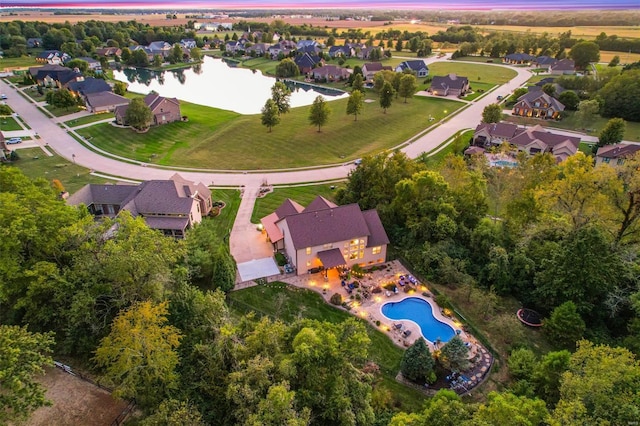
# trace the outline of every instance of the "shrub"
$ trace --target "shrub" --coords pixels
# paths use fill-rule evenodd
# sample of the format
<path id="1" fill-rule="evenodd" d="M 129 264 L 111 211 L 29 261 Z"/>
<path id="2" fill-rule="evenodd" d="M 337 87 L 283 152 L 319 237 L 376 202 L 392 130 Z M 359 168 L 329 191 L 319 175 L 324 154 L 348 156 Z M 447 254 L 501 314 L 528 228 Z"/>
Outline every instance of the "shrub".
<path id="1" fill-rule="evenodd" d="M 381 323 L 380 320 L 376 320 L 375 322 L 376 326 L 380 326 Z"/>
<path id="2" fill-rule="evenodd" d="M 334 293 L 331 297 L 330 299 L 330 303 L 337 306 L 342 304 L 342 295 L 338 293 Z"/>
<path id="3" fill-rule="evenodd" d="M 277 263 L 278 266 L 284 266 L 287 262 L 287 260 L 283 253 L 277 252 L 275 255 L 275 259 Z"/>
<path id="4" fill-rule="evenodd" d="M 450 299 L 446 296 L 442 294 L 439 294 L 435 296 L 435 302 L 442 308 L 451 308 Z"/>

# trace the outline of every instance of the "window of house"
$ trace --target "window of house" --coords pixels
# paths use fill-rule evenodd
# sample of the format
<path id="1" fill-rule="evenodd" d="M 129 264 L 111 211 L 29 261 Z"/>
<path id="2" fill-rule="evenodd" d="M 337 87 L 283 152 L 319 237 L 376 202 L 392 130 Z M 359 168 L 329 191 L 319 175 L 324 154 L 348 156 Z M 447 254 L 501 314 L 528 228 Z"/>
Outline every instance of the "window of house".
<path id="1" fill-rule="evenodd" d="M 307 247 L 306 250 L 306 254 L 309 255 L 311 254 L 311 247 Z"/>
<path id="2" fill-rule="evenodd" d="M 608 163 L 606 164 L 610 163 L 610 158 L 605 157 L 605 158 L 602 159 L 603 164 L 604 163 Z"/>
<path id="3" fill-rule="evenodd" d="M 349 256 L 349 260 L 354 260 L 358 258 L 358 252 L 356 251 L 354 252 L 352 252 Z"/>
<path id="4" fill-rule="evenodd" d="M 312 262 L 309 260 L 306 262 L 306 266 L 309 267 L 310 267 Z"/>
<path id="5" fill-rule="evenodd" d="M 372 250 L 372 254 L 380 254 L 381 252 L 381 246 L 376 246 L 378 247 L 373 247 Z"/>
<path id="6" fill-rule="evenodd" d="M 359 258 L 361 258 L 361 260 L 364 256 L 364 250 L 361 250 L 359 253 Z"/>
<path id="7" fill-rule="evenodd" d="M 538 101 L 534 103 L 535 108 L 536 107 L 540 107 L 540 102 Z"/>
<path id="8" fill-rule="evenodd" d="M 333 243 L 327 243 L 329 244 L 324 244 L 323 247 L 323 249 L 329 249 L 333 248 Z"/>

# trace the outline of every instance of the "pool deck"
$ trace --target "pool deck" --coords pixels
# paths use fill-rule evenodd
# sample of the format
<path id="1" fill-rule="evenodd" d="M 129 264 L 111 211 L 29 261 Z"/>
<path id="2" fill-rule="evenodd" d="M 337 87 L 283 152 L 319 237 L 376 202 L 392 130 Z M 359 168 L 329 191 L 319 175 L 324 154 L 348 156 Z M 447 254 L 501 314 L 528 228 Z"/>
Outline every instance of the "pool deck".
<path id="1" fill-rule="evenodd" d="M 409 286 L 402 287 L 398 285 L 398 293 L 390 292 L 383 289 L 382 293 L 371 293 L 370 297 L 357 301 L 349 298 L 349 294 L 341 284 L 341 280 L 336 270 L 330 270 L 326 278 L 321 273 L 296 276 L 292 275 L 281 275 L 269 277 L 268 281 L 281 281 L 297 287 L 309 289 L 318 292 L 328 304 L 332 294 L 338 293 L 343 296 L 343 301 L 351 302 L 351 313 L 366 320 L 373 326 L 378 328 L 389 336 L 396 345 L 405 348 L 413 344 L 417 338 L 422 336 L 419 326 L 415 322 L 408 320 L 390 320 L 381 313 L 381 307 L 387 302 L 398 302 L 409 297 L 419 298 L 428 302 L 431 306 L 435 318 L 449 325 L 456 330 L 460 330 L 459 336 L 467 343 L 470 349 L 469 358 L 472 362 L 472 367 L 465 374 L 471 381 L 462 390 L 454 389 L 460 393 L 464 393 L 476 386 L 484 380 L 491 367 L 493 359 L 488 350 L 470 334 L 465 332 L 462 324 L 455 319 L 446 315 L 444 310 L 439 307 L 431 297 L 431 293 L 427 285 L 420 282 L 413 286 L 415 290 L 409 290 Z M 398 261 L 394 260 L 381 265 L 379 270 L 368 273 L 362 278 L 352 278 L 349 282 L 358 281 L 361 287 L 361 291 L 370 291 L 377 287 L 381 287 L 390 283 L 398 283 L 400 275 L 410 275 L 409 271 Z M 431 342 L 425 338 L 432 352 L 439 350 L 435 342 Z M 397 329 L 393 324 L 402 324 L 402 329 Z M 403 333 L 407 330 L 412 331 L 408 337 Z M 425 297 L 423 293 L 430 295 Z M 380 321 L 379 326 L 375 322 Z M 351 293 L 355 296 L 356 292 Z"/>

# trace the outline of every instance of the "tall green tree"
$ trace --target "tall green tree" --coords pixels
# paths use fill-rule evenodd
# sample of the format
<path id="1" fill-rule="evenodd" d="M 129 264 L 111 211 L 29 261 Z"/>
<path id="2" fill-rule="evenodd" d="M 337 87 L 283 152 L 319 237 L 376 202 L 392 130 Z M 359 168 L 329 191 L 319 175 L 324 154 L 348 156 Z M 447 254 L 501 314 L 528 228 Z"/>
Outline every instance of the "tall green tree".
<path id="1" fill-rule="evenodd" d="M 494 103 L 486 106 L 483 110 L 482 117 L 482 121 L 485 123 L 499 123 L 502 119 L 502 107 L 498 104 Z"/>
<path id="2" fill-rule="evenodd" d="M 261 123 L 268 128 L 270 133 L 272 131 L 272 127 L 280 123 L 280 117 L 277 105 L 272 99 L 267 99 L 263 108 L 262 107 Z"/>
<path id="3" fill-rule="evenodd" d="M 364 94 L 364 83 L 362 74 L 360 73 L 361 74 L 356 74 L 353 78 L 352 87 L 352 91 L 359 91 Z"/>
<path id="4" fill-rule="evenodd" d="M 275 74 L 276 72 L 276 77 L 282 78 L 286 78 L 295 77 L 300 75 L 300 71 L 298 67 L 295 63 L 291 58 L 285 58 L 279 62 L 279 63 L 276 67 Z"/>
<path id="5" fill-rule="evenodd" d="M 357 121 L 357 116 L 362 112 L 364 105 L 364 96 L 362 92 L 354 89 L 350 94 L 347 105 L 347 111 L 346 111 L 348 115 L 354 115 L 354 121 Z"/>
<path id="6" fill-rule="evenodd" d="M 126 94 L 127 88 L 127 84 L 123 82 L 119 81 L 114 82 L 114 87 L 113 89 L 114 93 L 123 96 Z"/>
<path id="7" fill-rule="evenodd" d="M 469 368 L 470 362 L 468 358 L 469 350 L 460 337 L 456 335 L 445 344 L 440 351 L 439 360 L 444 367 L 452 371 L 464 371 Z"/>
<path id="8" fill-rule="evenodd" d="M 640 122 L 640 69 L 630 69 L 613 78 L 597 93 L 604 100 L 602 112 L 605 117 L 614 117 L 621 118 L 628 121 Z"/>
<path id="9" fill-rule="evenodd" d="M 283 82 L 277 81 L 271 88 L 272 97 L 271 98 L 275 104 L 277 108 L 278 114 L 283 114 L 289 112 L 290 106 L 290 99 L 291 91 Z"/>
<path id="10" fill-rule="evenodd" d="M 565 109 L 573 111 L 577 110 L 580 100 L 579 96 L 575 92 L 571 90 L 566 90 L 559 94 L 558 99 L 565 107 Z"/>
<path id="11" fill-rule="evenodd" d="M 318 132 L 322 131 L 321 130 L 321 126 L 325 125 L 328 121 L 331 111 L 328 105 L 323 96 L 318 95 L 315 99 L 310 109 L 309 118 L 308 116 L 309 122 L 313 125 L 318 126 Z"/>
<path id="12" fill-rule="evenodd" d="M 502 425 L 509 426 L 534 426 L 548 423 L 550 419 L 544 401 L 537 399 L 532 399 L 524 397 L 519 397 L 507 392 L 502 393 L 490 392 L 488 396 L 488 402 L 480 405 L 473 417 L 472 424 Z"/>
<path id="13" fill-rule="evenodd" d="M 176 349 L 179 345 L 181 337 L 179 330 L 167 323 L 168 306 L 166 302 L 155 304 L 148 302 L 140 302 L 121 312 L 114 320 L 109 335 L 102 340 L 94 358 L 99 367 L 105 368 L 105 377 L 116 385 L 114 395 L 124 398 L 135 398 L 142 406 L 151 406 L 160 402 L 176 386 L 178 377 L 175 370 L 178 363 L 178 356 Z"/>
<path id="14" fill-rule="evenodd" d="M 381 89 L 379 94 L 380 98 L 379 100 L 381 108 L 382 108 L 385 115 L 387 110 L 391 105 L 393 101 L 394 90 L 391 84 L 387 81 L 385 81 Z"/>
<path id="15" fill-rule="evenodd" d="M 607 123 L 600 133 L 598 142 L 597 146 L 600 147 L 607 145 L 611 145 L 620 143 L 623 139 L 626 127 L 626 124 L 624 120 L 620 118 L 611 118 Z"/>
<path id="16" fill-rule="evenodd" d="M 147 129 L 151 125 L 153 117 L 152 111 L 145 103 L 143 98 L 135 98 L 130 103 L 125 112 L 125 122 L 134 129 L 141 130 Z"/>
<path id="17" fill-rule="evenodd" d="M 579 102 L 577 111 L 575 115 L 576 117 L 576 121 L 579 123 L 580 127 L 584 128 L 592 123 L 599 111 L 600 107 L 598 101 L 594 99 L 595 100 L 586 100 Z"/>
<path id="18" fill-rule="evenodd" d="M 598 62 L 600 58 L 600 49 L 597 43 L 590 41 L 584 41 L 574 44 L 570 50 L 569 55 L 574 61 L 576 67 L 580 69 L 584 69 L 592 62 Z"/>
<path id="19" fill-rule="evenodd" d="M 572 301 L 568 301 L 554 308 L 549 318 L 544 321 L 543 325 L 543 329 L 548 336 L 551 342 L 563 347 L 572 348 L 577 341 L 581 339 L 586 328 L 585 323 L 577 311 L 576 306 Z"/>
<path id="20" fill-rule="evenodd" d="M 196 407 L 189 402 L 172 399 L 162 401 L 157 409 L 155 409 L 153 414 L 143 419 L 139 424 L 142 426 L 204 426 L 207 424 L 202 420 L 202 416 Z"/>
<path id="21" fill-rule="evenodd" d="M 560 400 L 553 414 L 553 419 L 561 424 L 626 424 L 637 421 L 640 415 L 640 364 L 629 351 L 623 348 L 603 345 L 596 345 L 588 341 L 579 341 L 577 350 L 571 357 L 568 369 L 562 376 L 560 390 Z"/>
<path id="22" fill-rule="evenodd" d="M 8 421 L 12 422 L 27 418 L 31 412 L 40 407 L 49 403 L 45 398 L 45 389 L 35 379 L 36 375 L 44 374 L 43 366 L 53 366 L 53 361 L 50 355 L 54 342 L 53 333 L 34 333 L 27 331 L 26 327 L 0 325 L 0 423 L 4 424 Z"/>
<path id="23" fill-rule="evenodd" d="M 402 97 L 404 97 L 404 103 L 407 103 L 407 98 L 413 96 L 417 88 L 417 82 L 416 77 L 412 74 L 405 74 L 401 76 L 400 83 L 398 90 L 398 94 Z"/>
<path id="24" fill-rule="evenodd" d="M 435 362 L 427 345 L 424 339 L 420 337 L 404 352 L 401 363 L 400 368 L 403 376 L 412 381 L 417 382 L 422 382 L 433 383 L 435 380 L 435 374 L 433 370 Z"/>

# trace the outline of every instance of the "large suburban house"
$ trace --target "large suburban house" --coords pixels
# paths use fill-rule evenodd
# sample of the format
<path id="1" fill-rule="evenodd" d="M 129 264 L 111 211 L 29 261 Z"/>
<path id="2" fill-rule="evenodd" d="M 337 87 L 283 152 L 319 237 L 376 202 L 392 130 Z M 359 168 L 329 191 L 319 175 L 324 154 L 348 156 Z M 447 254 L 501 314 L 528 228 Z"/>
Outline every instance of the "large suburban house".
<path id="1" fill-rule="evenodd" d="M 156 93 L 151 93 L 144 97 L 145 104 L 151 109 L 153 117 L 151 125 L 160 125 L 181 120 L 182 116 L 181 115 L 179 99 L 173 98 L 166 98 L 161 96 Z M 129 104 L 116 107 L 114 111 L 116 124 L 126 125 L 125 115 Z"/>
<path id="2" fill-rule="evenodd" d="M 520 96 L 513 108 L 513 115 L 538 118 L 551 119 L 558 119 L 561 113 L 566 107 L 556 99 L 541 91 L 533 91 Z"/>
<path id="3" fill-rule="evenodd" d="M 299 275 L 321 268 L 350 267 L 354 265 L 366 266 L 385 262 L 387 245 L 389 240 L 376 210 L 361 211 L 357 203 L 339 206 L 318 195 L 306 208 L 288 198 L 273 213 L 261 219 L 265 232 L 275 251 L 284 251 Z"/>
<path id="4" fill-rule="evenodd" d="M 469 81 L 467 77 L 462 77 L 455 74 L 449 74 L 445 76 L 434 76 L 431 83 L 429 90 L 433 95 L 444 96 L 464 96 L 469 90 Z"/>
<path id="5" fill-rule="evenodd" d="M 74 81 L 80 80 L 84 78 L 80 72 L 72 70 L 59 64 L 49 64 L 39 67 L 33 67 L 29 68 L 29 72 L 38 85 L 45 87 L 56 87 L 60 88 L 67 87 L 68 84 Z"/>
<path id="6" fill-rule="evenodd" d="M 362 69 L 363 75 L 365 81 L 369 82 L 373 81 L 374 74 L 378 72 L 385 70 L 393 71 L 392 66 L 384 66 L 379 62 L 371 62 L 363 64 Z"/>
<path id="7" fill-rule="evenodd" d="M 575 74 L 575 62 L 570 59 L 563 59 L 558 61 L 550 66 L 549 71 L 551 74 L 560 75 L 566 75 Z"/>
<path id="8" fill-rule="evenodd" d="M 74 205 L 84 204 L 95 217 L 116 217 L 120 211 L 127 210 L 134 217 L 142 216 L 149 227 L 161 231 L 166 235 L 183 239 L 185 231 L 201 221 L 203 217 L 209 214 L 212 208 L 211 192 L 204 184 L 191 182 L 184 179 L 176 173 L 168 180 L 156 180 L 146 181 L 136 185 L 129 184 L 115 185 L 88 184 L 72 195 L 67 199 L 67 203 Z"/>
<path id="9" fill-rule="evenodd" d="M 295 63 L 298 67 L 301 74 L 309 74 L 318 64 L 322 65 L 323 63 L 322 58 L 316 55 L 312 55 L 305 52 L 304 54 L 296 56 L 294 60 Z"/>
<path id="10" fill-rule="evenodd" d="M 580 138 L 553 133 L 548 131 L 539 125 L 529 128 L 518 127 L 515 123 L 481 123 L 476 127 L 473 138 L 473 145 L 488 148 L 494 146 L 498 146 L 506 142 L 520 151 L 525 152 L 530 155 L 534 155 L 538 153 L 549 153 L 553 154 L 557 162 L 563 161 L 568 157 L 576 153 L 580 142 Z"/>
<path id="11" fill-rule="evenodd" d="M 36 62 L 44 63 L 52 65 L 60 65 L 67 61 L 71 59 L 71 56 L 66 53 L 56 50 L 45 50 L 37 55 L 35 58 Z"/>
<path id="12" fill-rule="evenodd" d="M 118 107 L 128 106 L 130 99 L 124 97 L 116 94 L 110 91 L 103 91 L 101 92 L 84 94 L 85 103 L 88 111 L 94 113 L 113 112 Z"/>
<path id="13" fill-rule="evenodd" d="M 344 80 L 349 78 L 350 70 L 341 67 L 336 65 L 326 65 L 313 69 L 311 73 L 314 80 L 319 81 L 324 81 L 331 82 Z"/>
<path id="14" fill-rule="evenodd" d="M 409 70 L 416 74 L 416 77 L 420 78 L 428 76 L 429 70 L 428 66 L 424 60 L 419 59 L 417 60 L 409 60 L 401 62 L 395 69 L 396 72 L 404 72 L 405 70 Z"/>
<path id="15" fill-rule="evenodd" d="M 617 166 L 623 165 L 626 159 L 637 154 L 640 150 L 640 145 L 619 143 L 621 144 L 605 145 L 597 149 L 595 165 L 606 164 Z"/>
<path id="16" fill-rule="evenodd" d="M 509 64 L 529 64 L 537 59 L 536 57 L 526 53 L 513 53 L 511 54 L 507 54 L 504 58 L 503 62 Z"/>

